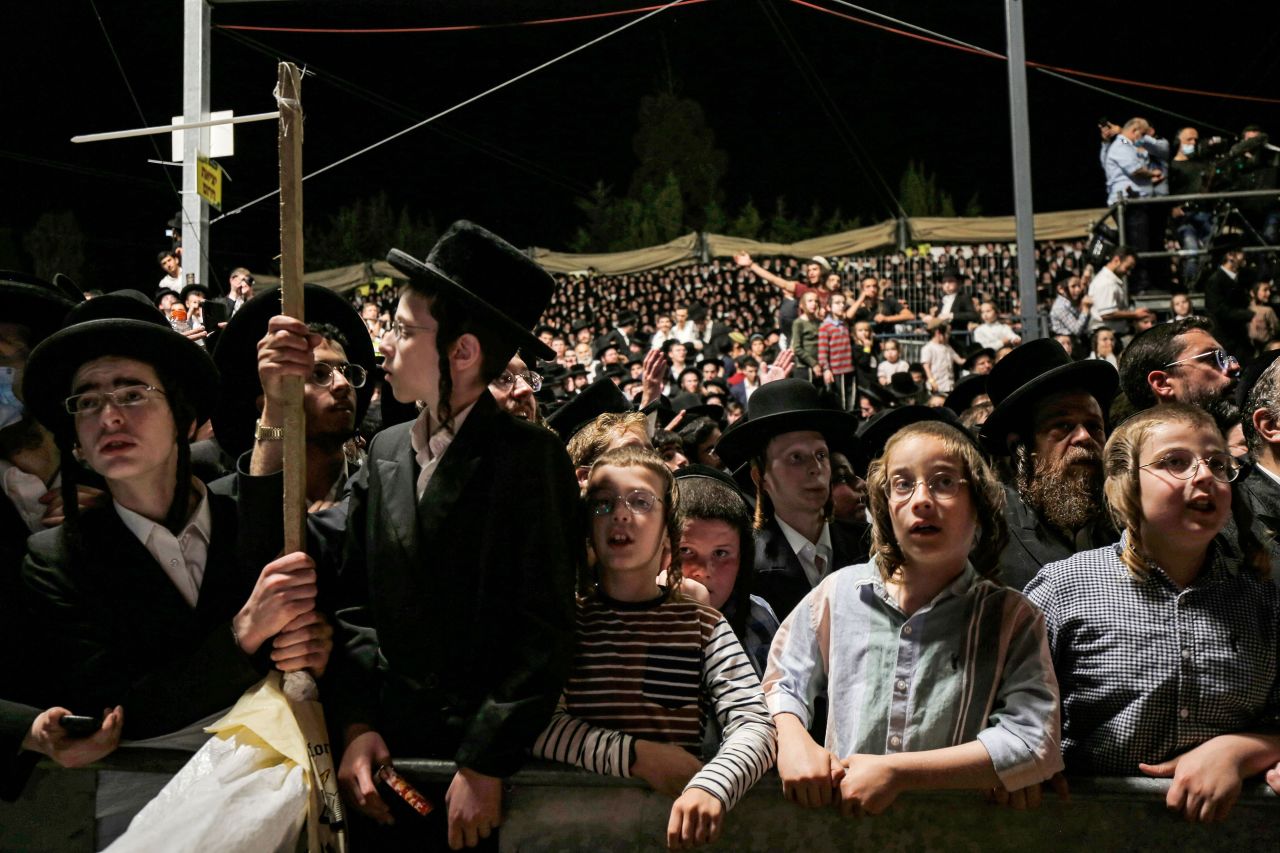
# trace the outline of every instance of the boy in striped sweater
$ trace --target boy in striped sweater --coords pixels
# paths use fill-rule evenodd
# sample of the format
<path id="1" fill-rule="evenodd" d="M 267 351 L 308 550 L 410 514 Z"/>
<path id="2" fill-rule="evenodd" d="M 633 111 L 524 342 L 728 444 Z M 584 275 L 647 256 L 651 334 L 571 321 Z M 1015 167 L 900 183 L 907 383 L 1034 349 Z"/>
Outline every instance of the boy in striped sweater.
<path id="1" fill-rule="evenodd" d="M 818 329 L 818 365 L 824 385 L 836 395 L 842 409 L 848 411 L 852 405 L 855 382 L 855 365 L 851 337 L 843 319 L 845 308 L 845 298 L 843 293 L 835 293 L 830 297 L 828 314 Z"/>
<path id="2" fill-rule="evenodd" d="M 596 588 L 579 602 L 577 640 L 571 674 L 554 717 L 534 746 L 534 755 L 579 766 L 597 773 L 644 779 L 657 791 L 676 797 L 667 828 L 668 845 L 677 848 L 712 842 L 719 838 L 725 814 L 773 763 L 776 747 L 775 731 L 754 670 L 727 621 L 716 610 L 675 594 L 680 576 L 678 561 L 670 561 L 668 588 L 659 587 L 657 579 L 679 537 L 678 495 L 673 476 L 657 454 L 631 446 L 605 452 L 592 467 L 585 492 L 591 543 L 597 566 Z M 712 713 L 722 733 L 719 751 L 704 765 L 696 756 Z"/>

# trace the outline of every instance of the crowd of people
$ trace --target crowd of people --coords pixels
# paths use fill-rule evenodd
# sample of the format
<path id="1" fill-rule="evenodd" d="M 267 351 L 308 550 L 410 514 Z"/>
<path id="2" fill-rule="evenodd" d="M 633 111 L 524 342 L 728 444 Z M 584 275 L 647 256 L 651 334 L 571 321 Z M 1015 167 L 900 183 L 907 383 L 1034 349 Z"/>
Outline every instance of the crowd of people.
<path id="1" fill-rule="evenodd" d="M 911 789 L 968 788 L 1020 809 L 1039 804 L 1043 785 L 1063 793 L 1071 773 L 1171 778 L 1165 803 L 1191 822 L 1227 819 L 1245 779 L 1261 775 L 1280 793 L 1280 590 L 1272 576 L 1280 518 L 1280 366 L 1268 291 L 1235 242 L 1217 242 L 1204 311 L 1172 297 L 1167 318 L 1133 305 L 1125 286 L 1134 255 L 1124 246 L 1092 271 L 1076 245 L 1039 247 L 1051 336 L 1019 326 L 1008 248 L 870 259 L 759 259 L 748 255 L 626 277 L 552 277 L 507 242 L 470 222 L 457 222 L 423 260 L 392 251 L 406 286 L 352 302 L 318 286 L 305 287 L 306 322 L 281 314 L 281 296 L 236 269 L 226 297 L 181 287 L 153 295 L 124 290 L 90 299 L 27 275 L 0 279 L 0 550 L 6 647 L 0 706 L 0 779 L 12 794 L 39 753 L 71 767 L 95 761 L 129 740 L 184 747 L 269 670 L 308 670 L 320 680 L 356 850 L 494 847 L 503 815 L 503 781 L 533 757 L 642 781 L 673 800 L 664 832 L 673 849 L 715 841 L 736 805 L 771 767 L 796 806 L 874 816 Z M 283 442 L 292 378 L 304 382 L 307 548 L 282 555 Z M 412 756 L 455 761 L 453 779 L 420 792 L 438 807 L 424 819 L 381 781 L 380 769 Z"/>

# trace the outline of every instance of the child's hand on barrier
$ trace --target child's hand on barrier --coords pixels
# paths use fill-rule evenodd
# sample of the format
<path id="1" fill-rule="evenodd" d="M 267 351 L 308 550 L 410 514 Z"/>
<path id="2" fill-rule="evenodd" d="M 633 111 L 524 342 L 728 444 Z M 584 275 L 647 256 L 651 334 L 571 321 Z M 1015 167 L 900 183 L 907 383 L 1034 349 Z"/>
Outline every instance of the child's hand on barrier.
<path id="1" fill-rule="evenodd" d="M 699 788 L 690 788 L 678 797 L 671 811 L 667 832 L 667 845 L 670 850 L 689 849 L 717 841 L 721 834 L 725 812 L 724 804 L 709 792 Z"/>
<path id="2" fill-rule="evenodd" d="M 631 767 L 631 776 L 645 780 L 655 791 L 674 797 L 679 797 L 690 780 L 702 767 L 701 761 L 684 749 L 672 744 L 636 739 L 636 760 Z"/>

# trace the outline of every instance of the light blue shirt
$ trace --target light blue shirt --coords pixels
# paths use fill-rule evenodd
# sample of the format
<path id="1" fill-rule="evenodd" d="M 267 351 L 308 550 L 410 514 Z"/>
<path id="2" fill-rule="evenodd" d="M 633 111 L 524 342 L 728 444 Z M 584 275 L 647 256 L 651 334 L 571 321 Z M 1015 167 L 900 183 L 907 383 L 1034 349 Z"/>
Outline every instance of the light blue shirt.
<path id="1" fill-rule="evenodd" d="M 1149 168 L 1149 152 L 1144 148 L 1136 145 L 1123 135 L 1117 135 L 1108 149 L 1104 167 L 1106 172 L 1108 199 L 1108 204 L 1113 203 L 1127 194 L 1131 188 L 1138 197 L 1149 197 L 1154 195 L 1150 177 L 1139 177 L 1134 174 L 1138 171 Z"/>
<path id="2" fill-rule="evenodd" d="M 1153 186 L 1153 195 L 1158 196 L 1169 196 L 1168 165 L 1170 154 L 1170 146 L 1167 140 L 1147 135 L 1138 143 L 1149 155 L 1150 168 L 1160 169 L 1166 178 Z"/>

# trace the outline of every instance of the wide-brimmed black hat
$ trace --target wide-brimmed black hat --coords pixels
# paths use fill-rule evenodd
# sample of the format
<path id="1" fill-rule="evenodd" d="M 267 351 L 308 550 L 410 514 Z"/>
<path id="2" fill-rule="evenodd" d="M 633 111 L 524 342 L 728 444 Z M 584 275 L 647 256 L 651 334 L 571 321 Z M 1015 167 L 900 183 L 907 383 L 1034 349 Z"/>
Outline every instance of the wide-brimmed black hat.
<path id="1" fill-rule="evenodd" d="M 714 450 L 731 467 L 736 467 L 761 452 L 770 439 L 784 433 L 800 431 L 817 431 L 826 436 L 842 436 L 854 433 L 857 423 L 852 414 L 823 405 L 818 389 L 811 383 L 800 379 L 782 379 L 764 385 L 750 396 L 747 408 L 747 419 L 736 423 L 726 430 Z"/>
<path id="2" fill-rule="evenodd" d="M 603 377 L 584 388 L 578 395 L 547 417 L 546 425 L 558 434 L 566 445 L 575 434 L 601 414 L 631 412 L 634 408 L 614 382 L 609 377 Z"/>
<path id="3" fill-rule="evenodd" d="M 995 408 L 981 428 L 982 445 L 994 455 L 1008 455 L 1008 434 L 1023 427 L 1023 422 L 1031 417 L 1031 408 L 1037 400 L 1049 394 L 1080 388 L 1095 397 L 1105 414 L 1119 385 L 1119 373 L 1109 362 L 1101 360 L 1073 361 L 1056 339 L 1044 338 L 1021 344 L 995 365 L 987 379 L 987 392 Z"/>
<path id="4" fill-rule="evenodd" d="M 554 294 L 555 280 L 539 265 L 503 239 L 472 222 L 461 220 L 452 224 L 423 262 L 395 248 L 390 251 L 386 259 L 413 279 L 423 281 L 463 300 L 486 326 L 501 333 L 503 340 L 512 342 L 512 354 L 517 348 L 527 355 L 545 359 L 554 359 L 554 352 L 532 333 Z"/>
<path id="5" fill-rule="evenodd" d="M 76 371 L 87 362 L 106 356 L 130 358 L 156 367 L 191 389 L 214 389 L 218 380 L 217 370 L 205 349 L 174 330 L 143 294 L 136 292 L 136 299 L 125 293 L 112 294 L 81 303 L 68 313 L 61 328 L 47 338 L 31 352 L 24 375 L 23 392 L 25 405 L 44 426 L 55 432 L 73 428 L 73 420 L 63 407 Z M 213 394 L 191 393 L 187 396 L 195 411 L 195 422 L 200 425 L 210 417 Z M 118 314 L 103 311 L 113 307 L 119 310 Z"/>
<path id="6" fill-rule="evenodd" d="M 167 319 L 142 292 L 134 289 L 125 289 L 110 292 L 75 306 L 73 322 L 79 323 L 101 319 L 132 319 L 154 323 L 159 320 L 167 324 Z"/>
<path id="7" fill-rule="evenodd" d="M 857 432 L 859 454 L 857 459 L 850 458 L 858 474 L 865 478 L 870 463 L 882 455 L 889 439 L 900 430 L 911 424 L 930 421 L 946 423 L 959 427 L 959 421 L 955 414 L 947 408 L 916 405 L 909 405 L 879 412 L 861 424 Z"/>
<path id="8" fill-rule="evenodd" d="M 722 470 L 697 463 L 692 463 L 674 471 L 674 478 L 678 488 L 682 481 L 697 479 L 710 480 L 720 484 L 731 490 L 733 494 L 741 498 L 749 511 L 754 508 L 753 498 L 744 491 L 731 475 Z"/>
<path id="9" fill-rule="evenodd" d="M 894 401 L 888 395 L 885 387 L 877 384 L 858 384 L 856 394 L 860 396 L 864 396 L 871 400 L 873 404 L 881 408 L 886 408 L 892 406 Z"/>
<path id="10" fill-rule="evenodd" d="M 281 289 L 274 287 L 256 295 L 240 308 L 221 331 L 213 356 L 221 377 L 212 418 L 216 439 L 226 453 L 234 458 L 252 448 L 255 423 L 260 415 L 256 401 L 263 391 L 258 372 L 258 342 L 266 335 L 270 319 L 281 313 Z M 345 353 L 349 362 L 364 368 L 369 375 L 364 386 L 354 390 L 356 403 L 355 422 L 359 426 L 367 412 L 376 383 L 376 360 L 370 335 L 361 317 L 348 301 L 331 290 L 315 284 L 304 284 L 304 316 L 307 323 L 324 323 L 336 327 L 346 339 Z"/>
<path id="11" fill-rule="evenodd" d="M 10 271 L 0 271 L 0 316 L 6 321 L 28 327 L 33 345 L 41 341 L 60 327 L 74 303 L 50 283 L 31 275 Z"/>
<path id="12" fill-rule="evenodd" d="M 569 368 L 566 377 L 587 376 L 588 374 L 586 367 L 579 363 L 575 363 L 572 367 Z"/>
<path id="13" fill-rule="evenodd" d="M 152 302 L 155 307 L 159 309 L 163 300 L 166 295 L 172 295 L 175 299 L 179 299 L 179 293 L 167 287 L 159 287 L 152 296 Z"/>
<path id="14" fill-rule="evenodd" d="M 596 359 L 600 359 L 605 351 L 610 348 L 621 351 L 624 347 L 622 336 L 615 331 L 610 333 L 599 339 L 593 342 L 592 347 L 593 355 Z"/>
<path id="15" fill-rule="evenodd" d="M 179 294 L 180 300 L 185 304 L 188 296 L 192 293 L 200 293 L 207 299 L 211 297 L 211 290 L 205 285 L 198 283 L 192 283 L 183 287 Z"/>
<path id="16" fill-rule="evenodd" d="M 972 406 L 975 398 L 986 394 L 987 375 L 970 374 L 959 381 L 951 393 L 947 395 L 944 405 L 958 416 Z"/>
<path id="17" fill-rule="evenodd" d="M 902 401 L 916 399 L 925 388 L 912 379 L 909 372 L 899 372 L 892 375 L 890 383 L 887 387 L 888 392 L 901 404 Z"/>
<path id="18" fill-rule="evenodd" d="M 975 343 L 966 349 L 963 355 L 964 359 L 963 368 L 966 370 L 972 370 L 973 365 L 979 357 L 985 355 L 991 359 L 993 365 L 995 364 L 996 352 L 992 349 L 988 347 L 984 347 L 980 344 Z"/>
<path id="19" fill-rule="evenodd" d="M 1246 241 L 1243 235 L 1239 233 L 1220 232 L 1212 237 L 1209 247 L 1210 254 L 1215 256 L 1246 247 Z"/>

